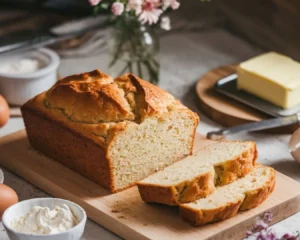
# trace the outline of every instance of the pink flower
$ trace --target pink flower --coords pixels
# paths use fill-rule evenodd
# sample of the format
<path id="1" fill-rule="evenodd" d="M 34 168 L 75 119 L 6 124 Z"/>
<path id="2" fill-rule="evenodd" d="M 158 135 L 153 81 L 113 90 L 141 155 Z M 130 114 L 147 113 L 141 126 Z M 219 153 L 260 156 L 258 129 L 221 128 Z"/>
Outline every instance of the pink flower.
<path id="1" fill-rule="evenodd" d="M 137 15 L 141 13 L 142 9 L 142 7 L 143 1 L 141 0 L 129 0 L 127 4 L 126 10 L 128 11 L 133 10 L 135 11 Z"/>
<path id="2" fill-rule="evenodd" d="M 270 230 L 271 231 L 267 231 L 259 232 L 260 233 L 256 236 L 256 240 L 280 240 L 280 239 L 274 232 Z"/>
<path id="3" fill-rule="evenodd" d="M 155 8 L 151 10 L 143 10 L 139 17 L 139 19 L 142 23 L 143 24 L 148 23 L 150 25 L 154 24 L 158 22 L 159 18 L 163 11 L 160 9 Z"/>
<path id="4" fill-rule="evenodd" d="M 164 10 L 165 10 L 170 7 L 171 3 L 173 0 L 162 0 L 162 6 Z"/>
<path id="5" fill-rule="evenodd" d="M 91 6 L 95 6 L 99 4 L 102 0 L 89 0 L 89 2 Z"/>
<path id="6" fill-rule="evenodd" d="M 150 25 L 157 23 L 161 14 L 163 13 L 163 10 L 159 9 L 159 1 L 157 0 L 145 0 L 142 6 L 142 12 L 139 17 L 139 21 L 140 20 L 142 24 L 148 23 Z"/>
<path id="7" fill-rule="evenodd" d="M 171 28 L 170 22 L 170 18 L 168 17 L 163 17 L 161 18 L 160 27 L 163 29 L 169 31 Z"/>
<path id="8" fill-rule="evenodd" d="M 114 2 L 112 5 L 111 10 L 113 14 L 117 16 L 121 15 L 124 11 L 124 4 L 120 2 Z"/>
<path id="9" fill-rule="evenodd" d="M 298 240 L 299 238 L 299 233 L 295 235 L 289 234 L 288 233 L 283 235 L 281 238 L 277 236 L 275 232 L 271 229 L 267 229 L 268 227 L 268 223 L 271 222 L 272 218 L 272 213 L 270 212 L 265 212 L 261 218 L 258 218 L 252 230 L 246 232 L 246 236 L 248 237 L 253 234 L 257 232 L 259 232 L 258 233 L 255 239 L 258 240 Z"/>
<path id="10" fill-rule="evenodd" d="M 174 0 L 171 2 L 171 8 L 174 10 L 178 9 L 180 5 L 180 3 L 178 1 Z"/>
<path id="11" fill-rule="evenodd" d="M 261 231 L 268 228 L 268 224 L 262 219 L 257 219 L 255 224 L 254 227 L 254 232 Z"/>
<path id="12" fill-rule="evenodd" d="M 168 9 L 170 7 L 174 10 L 178 9 L 180 5 L 180 3 L 176 0 L 162 0 L 162 5 L 164 10 Z"/>
<path id="13" fill-rule="evenodd" d="M 292 235 L 288 233 L 287 233 L 283 235 L 282 238 L 284 240 L 298 240 L 299 238 L 299 233 L 296 235 Z"/>
<path id="14" fill-rule="evenodd" d="M 144 2 L 156 4 L 159 4 L 161 0 L 144 0 Z"/>
<path id="15" fill-rule="evenodd" d="M 271 212 L 267 211 L 266 213 L 265 211 L 262 218 L 264 222 L 265 220 L 266 223 L 270 223 L 272 220 L 273 214 Z"/>

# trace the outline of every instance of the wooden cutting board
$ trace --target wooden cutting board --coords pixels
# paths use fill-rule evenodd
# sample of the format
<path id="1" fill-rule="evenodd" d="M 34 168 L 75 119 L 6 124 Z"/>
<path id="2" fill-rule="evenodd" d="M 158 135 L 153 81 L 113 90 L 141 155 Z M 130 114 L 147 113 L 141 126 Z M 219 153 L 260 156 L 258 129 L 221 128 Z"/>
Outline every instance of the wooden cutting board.
<path id="1" fill-rule="evenodd" d="M 240 213 L 236 216 L 225 221 L 200 227 L 193 227 L 180 219 L 177 208 L 154 204 L 147 204 L 143 202 L 139 196 L 137 188 L 133 187 L 129 189 L 116 194 L 112 194 L 98 185 L 88 180 L 80 175 L 58 163 L 32 150 L 27 139 L 25 131 L 23 130 L 0 139 L 0 165 L 22 177 L 43 190 L 56 197 L 68 199 L 77 203 L 85 209 L 89 218 L 117 234 L 126 239 L 184 239 L 193 239 L 202 240 L 206 239 L 221 240 L 241 239 L 245 236 L 245 232 L 250 229 L 255 221 L 256 217 L 266 211 L 270 211 L 274 214 L 272 224 L 284 219 L 300 210 L 300 184 L 281 173 L 277 173 L 277 183 L 273 194 L 262 204 L 256 208 L 245 212 Z M 212 142 L 199 135 L 195 140 L 195 149 L 198 149 Z"/>

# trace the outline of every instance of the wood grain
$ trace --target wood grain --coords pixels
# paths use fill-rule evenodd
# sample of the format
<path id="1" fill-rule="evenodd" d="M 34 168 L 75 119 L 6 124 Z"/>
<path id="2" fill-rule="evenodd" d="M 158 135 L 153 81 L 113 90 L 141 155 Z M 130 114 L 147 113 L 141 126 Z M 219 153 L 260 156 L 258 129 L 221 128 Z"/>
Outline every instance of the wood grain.
<path id="1" fill-rule="evenodd" d="M 221 94 L 217 92 L 213 89 L 214 84 L 219 80 L 224 77 L 236 72 L 236 65 L 229 65 L 227 66 L 221 66 L 217 68 L 213 69 L 207 73 L 199 79 L 196 85 L 196 92 L 199 100 L 198 104 L 201 109 L 209 117 L 214 121 L 226 127 L 230 127 L 246 123 L 252 122 L 259 121 L 269 118 L 269 116 L 239 102 Z M 268 130 L 268 132 L 279 133 L 293 133 L 300 126 L 296 123 L 295 125 L 284 127 Z"/>
<path id="2" fill-rule="evenodd" d="M 22 177 L 53 196 L 68 199 L 77 203 L 85 209 L 90 219 L 91 219 L 126 239 L 195 239 L 199 240 L 210 239 L 216 240 L 227 239 L 242 239 L 245 235 L 245 231 L 251 228 L 257 216 L 268 210 L 273 212 L 273 223 L 280 221 L 293 214 L 300 211 L 300 185 L 295 181 L 280 173 L 277 174 L 277 184 L 273 193 L 263 204 L 252 210 L 240 213 L 235 217 L 222 222 L 207 225 L 203 227 L 195 228 L 180 219 L 176 208 L 153 204 L 146 204 L 140 198 L 136 187 L 131 188 L 116 194 L 111 194 L 105 189 L 58 163 L 38 153 L 31 149 L 24 130 L 22 130 L 0 139 L 0 164 L 4 167 Z M 195 148 L 198 149 L 212 142 L 201 136 L 197 136 L 195 143 Z"/>
<path id="3" fill-rule="evenodd" d="M 246 38 L 252 42 L 266 50 L 274 50 L 290 56 L 300 61 L 300 48 L 298 42 L 299 37 L 300 9 L 300 2 L 296 0 L 283 1 L 281 0 L 267 0 L 261 1 L 257 0 L 251 1 L 227 0 L 220 1 L 220 8 L 226 17 L 227 19 L 227 27 L 231 30 Z"/>

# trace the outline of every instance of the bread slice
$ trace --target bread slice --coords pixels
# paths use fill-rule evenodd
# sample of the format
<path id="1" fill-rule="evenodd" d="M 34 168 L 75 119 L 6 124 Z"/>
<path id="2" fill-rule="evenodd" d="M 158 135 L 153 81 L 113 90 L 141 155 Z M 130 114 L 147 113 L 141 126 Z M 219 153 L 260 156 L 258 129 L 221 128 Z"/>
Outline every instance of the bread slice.
<path id="1" fill-rule="evenodd" d="M 236 215 L 238 211 L 248 210 L 257 206 L 267 198 L 273 190 L 275 185 L 275 177 L 276 173 L 274 169 L 267 166 L 257 165 L 252 172 L 245 176 L 226 186 L 218 187 L 214 193 L 206 197 L 193 202 L 180 205 L 180 214 L 182 218 L 196 226 L 227 219 Z"/>
<path id="2" fill-rule="evenodd" d="M 230 183 L 234 181 L 238 178 L 244 176 L 252 170 L 257 157 L 257 151 L 255 142 L 249 141 L 224 141 L 214 143 L 204 148 L 193 155 L 173 164 L 137 183 L 141 198 L 146 202 L 153 202 L 171 205 L 179 205 L 179 204 L 193 201 L 201 197 L 205 197 L 214 191 L 216 185 L 222 185 Z"/>

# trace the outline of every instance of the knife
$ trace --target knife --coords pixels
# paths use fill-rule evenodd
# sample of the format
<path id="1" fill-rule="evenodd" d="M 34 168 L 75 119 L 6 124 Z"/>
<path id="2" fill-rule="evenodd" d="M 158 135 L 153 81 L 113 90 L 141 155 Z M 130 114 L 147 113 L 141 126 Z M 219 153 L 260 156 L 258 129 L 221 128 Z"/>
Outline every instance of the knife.
<path id="1" fill-rule="evenodd" d="M 0 54 L 11 53 L 12 51 L 16 51 L 45 46 L 46 45 L 53 44 L 63 40 L 78 36 L 87 32 L 94 31 L 98 29 L 103 28 L 107 26 L 107 17 L 101 15 L 96 17 L 93 16 L 71 21 L 64 23 L 60 24 L 45 30 L 28 33 L 21 37 L 24 39 L 16 42 L 11 43 L 11 38 L 9 35 L 8 38 L 7 43 L 2 43 L 5 42 L 5 37 L 2 37 L 0 45 Z"/>
<path id="2" fill-rule="evenodd" d="M 293 124 L 300 123 L 300 113 L 297 113 L 297 114 L 286 117 L 275 118 L 264 120 L 258 122 L 254 122 L 240 125 L 228 128 L 221 129 L 217 131 L 208 132 L 207 134 L 207 138 L 213 140 L 220 140 L 225 138 L 225 136 L 242 132 L 255 131 L 269 129 L 277 127 L 287 126 Z"/>

